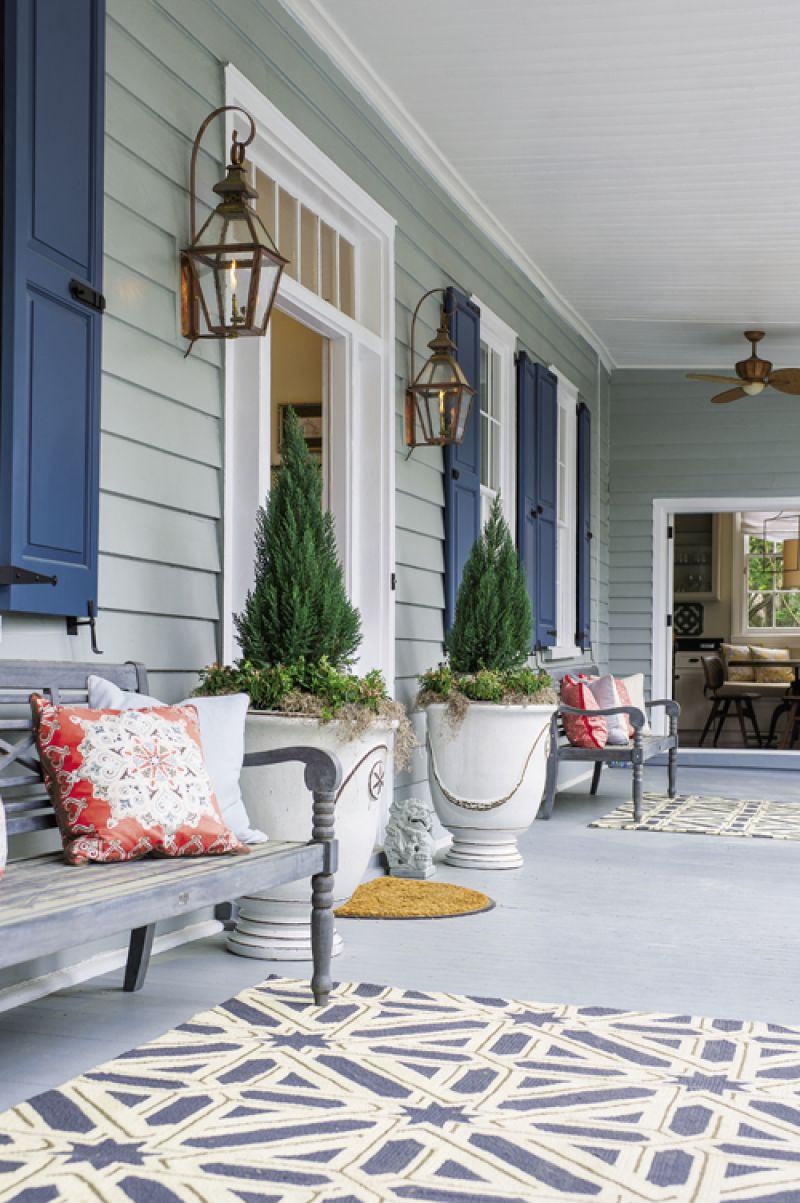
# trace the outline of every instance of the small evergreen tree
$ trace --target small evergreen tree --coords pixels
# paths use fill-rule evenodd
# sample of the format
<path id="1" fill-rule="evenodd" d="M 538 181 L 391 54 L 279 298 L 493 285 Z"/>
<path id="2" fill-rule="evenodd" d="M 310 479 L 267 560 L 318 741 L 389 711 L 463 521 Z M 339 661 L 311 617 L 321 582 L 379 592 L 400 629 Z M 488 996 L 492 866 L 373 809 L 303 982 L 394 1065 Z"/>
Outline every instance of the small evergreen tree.
<path id="1" fill-rule="evenodd" d="M 282 463 L 265 507 L 258 510 L 256 537 L 255 580 L 242 612 L 234 620 L 244 658 L 258 665 L 293 664 L 303 661 L 310 667 L 325 659 L 337 670 L 350 663 L 361 641 L 360 614 L 347 598 L 341 564 L 338 557 L 333 517 L 322 509 L 322 481 L 319 466 L 310 456 L 296 412 L 291 408 L 287 411 L 282 448 Z"/>
<path id="2" fill-rule="evenodd" d="M 457 672 L 474 673 L 482 669 L 506 671 L 518 668 L 526 662 L 531 649 L 532 613 L 524 575 L 518 563 L 515 548 L 497 496 L 493 502 L 487 523 L 470 551 L 457 596 L 454 622 L 445 642 L 452 668 Z"/>

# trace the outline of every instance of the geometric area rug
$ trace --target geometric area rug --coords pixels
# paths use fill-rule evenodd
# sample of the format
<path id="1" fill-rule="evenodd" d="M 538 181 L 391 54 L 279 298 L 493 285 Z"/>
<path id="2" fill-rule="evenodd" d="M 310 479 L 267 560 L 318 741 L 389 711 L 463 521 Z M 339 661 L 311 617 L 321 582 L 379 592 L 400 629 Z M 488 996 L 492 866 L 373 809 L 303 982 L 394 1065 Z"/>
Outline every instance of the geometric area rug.
<path id="1" fill-rule="evenodd" d="M 588 826 L 593 827 L 646 831 L 659 831 L 789 840 L 800 840 L 800 803 L 759 800 L 744 800 L 704 795 L 679 795 L 673 798 L 657 793 L 645 793 L 643 797 L 642 818 L 638 824 L 633 821 L 632 803 L 627 802 Z"/>
<path id="2" fill-rule="evenodd" d="M 142 1203 L 378 1203 L 416 1199 L 433 1203 L 690 1203 L 800 1203 L 800 1029 L 757 1023 L 624 1011 L 609 1007 L 530 1003 L 356 984 L 340 985 L 326 1009 L 310 1006 L 307 983 L 271 978 L 158 1038 L 0 1116 L 0 1199 L 28 1203 L 108 1201 Z"/>

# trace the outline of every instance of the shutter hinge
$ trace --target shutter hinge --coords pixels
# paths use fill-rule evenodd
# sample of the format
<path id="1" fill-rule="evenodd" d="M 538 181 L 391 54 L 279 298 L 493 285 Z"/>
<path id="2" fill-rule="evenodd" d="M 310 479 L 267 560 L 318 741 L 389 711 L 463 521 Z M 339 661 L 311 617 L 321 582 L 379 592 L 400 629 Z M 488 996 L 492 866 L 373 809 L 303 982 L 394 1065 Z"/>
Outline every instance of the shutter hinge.
<path id="1" fill-rule="evenodd" d="M 14 585 L 47 584 L 55 586 L 57 582 L 57 576 L 43 574 L 9 565 L 1 565 L 0 570 L 0 585 Z"/>
<path id="2" fill-rule="evenodd" d="M 390 587 L 392 591 L 395 591 L 397 587 L 397 579 L 396 572 L 392 572 L 390 578 Z"/>
<path id="3" fill-rule="evenodd" d="M 66 627 L 68 635 L 78 635 L 78 627 L 87 626 L 90 628 L 90 633 L 91 649 L 93 653 L 99 655 L 104 654 L 99 648 L 97 644 L 96 631 L 96 616 L 94 602 L 90 600 L 87 603 L 87 610 L 88 618 L 79 620 L 77 617 L 66 617 Z"/>
<path id="4" fill-rule="evenodd" d="M 666 624 L 669 629 L 673 626 L 673 614 L 667 614 L 666 619 Z"/>
<path id="5" fill-rule="evenodd" d="M 668 525 L 667 530 L 667 536 L 668 540 L 673 539 L 674 535 L 674 529 L 672 525 Z"/>

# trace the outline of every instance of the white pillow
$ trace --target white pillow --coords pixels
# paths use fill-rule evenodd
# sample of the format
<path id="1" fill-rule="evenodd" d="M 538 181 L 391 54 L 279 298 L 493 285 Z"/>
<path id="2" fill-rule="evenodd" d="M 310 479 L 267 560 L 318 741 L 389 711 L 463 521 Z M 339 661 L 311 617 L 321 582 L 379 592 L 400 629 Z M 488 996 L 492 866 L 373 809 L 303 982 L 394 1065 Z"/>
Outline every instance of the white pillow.
<path id="1" fill-rule="evenodd" d="M 644 673 L 637 673 L 627 677 L 619 678 L 620 682 L 624 685 L 630 698 L 630 704 L 641 710 L 645 717 L 645 723 L 642 729 L 642 734 L 651 734 L 651 727 L 648 718 L 648 712 L 645 705 L 644 678 Z"/>
<path id="2" fill-rule="evenodd" d="M 250 697 L 240 694 L 188 698 L 174 705 L 194 705 L 197 709 L 200 733 L 206 765 L 223 819 L 239 840 L 250 845 L 268 841 L 268 836 L 259 830 L 251 827 L 243 801 L 239 782 L 244 754 L 244 726 Z M 90 708 L 100 710 L 146 709 L 166 705 L 158 699 L 132 691 L 125 691 L 106 679 L 93 675 L 88 678 L 88 703 Z"/>
<path id="3" fill-rule="evenodd" d="M 618 694 L 614 677 L 609 674 L 588 680 L 589 686 L 594 697 L 601 709 L 618 707 L 623 704 Z M 625 714 L 604 716 L 608 729 L 608 735 L 607 744 L 616 746 L 629 744 L 628 727 Z"/>

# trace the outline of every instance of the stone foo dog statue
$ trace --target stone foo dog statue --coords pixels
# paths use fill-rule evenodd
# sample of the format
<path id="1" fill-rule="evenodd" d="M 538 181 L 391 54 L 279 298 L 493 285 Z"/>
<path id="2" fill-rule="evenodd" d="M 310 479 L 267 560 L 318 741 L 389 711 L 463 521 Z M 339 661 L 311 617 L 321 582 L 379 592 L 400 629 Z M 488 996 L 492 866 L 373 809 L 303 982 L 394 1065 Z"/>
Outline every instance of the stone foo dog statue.
<path id="1" fill-rule="evenodd" d="M 434 875 L 433 852 L 434 844 L 433 833 L 433 810 L 431 804 L 419 799 L 412 798 L 392 801 L 384 841 L 384 849 L 389 865 L 390 874 L 397 877 L 425 879 Z"/>

